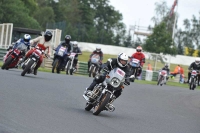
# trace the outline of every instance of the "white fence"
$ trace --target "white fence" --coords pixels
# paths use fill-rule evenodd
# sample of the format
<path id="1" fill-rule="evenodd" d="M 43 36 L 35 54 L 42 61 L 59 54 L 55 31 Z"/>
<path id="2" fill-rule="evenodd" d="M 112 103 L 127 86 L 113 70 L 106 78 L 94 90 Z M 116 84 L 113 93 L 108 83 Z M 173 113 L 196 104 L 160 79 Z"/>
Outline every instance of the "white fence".
<path id="1" fill-rule="evenodd" d="M 79 42 L 79 47 L 81 47 L 82 51 L 89 51 L 91 52 L 95 50 L 96 48 L 96 46 L 100 46 L 104 54 L 107 54 L 116 55 L 122 52 L 124 52 L 130 56 L 135 52 L 136 52 L 136 49 L 132 48 L 119 47 L 115 46 L 107 45 L 97 44 L 91 43 Z M 168 55 L 156 54 L 145 52 L 144 52 L 146 59 L 149 59 L 157 61 L 159 57 L 162 57 L 163 61 L 170 64 L 170 63 L 175 64 L 185 65 L 189 66 L 193 61 L 194 63 L 194 61 L 196 57 L 185 56 L 181 55 L 172 56 Z M 154 58 L 152 57 L 155 56 Z"/>
<path id="2" fill-rule="evenodd" d="M 12 34 L 13 28 L 13 24 L 11 23 L 2 23 L 4 24 L 0 24 L 0 48 L 7 48 L 11 43 Z"/>

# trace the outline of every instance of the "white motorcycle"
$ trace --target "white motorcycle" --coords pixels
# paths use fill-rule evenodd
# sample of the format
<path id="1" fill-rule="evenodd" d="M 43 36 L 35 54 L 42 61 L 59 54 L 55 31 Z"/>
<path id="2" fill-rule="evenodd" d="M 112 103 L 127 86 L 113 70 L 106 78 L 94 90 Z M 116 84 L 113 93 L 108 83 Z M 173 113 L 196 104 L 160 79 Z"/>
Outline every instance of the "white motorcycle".
<path id="1" fill-rule="evenodd" d="M 76 70 L 74 66 L 73 67 L 75 57 L 76 55 L 76 53 L 71 53 L 69 57 L 69 59 L 65 68 L 66 68 L 66 74 L 68 74 L 73 75 L 73 74 Z"/>
<path id="2" fill-rule="evenodd" d="M 100 62 L 99 64 L 100 58 L 100 56 L 96 54 L 91 57 L 91 61 L 89 71 L 89 77 L 93 76 L 94 77 L 95 77 L 100 67 Z"/>
<path id="3" fill-rule="evenodd" d="M 196 88 L 198 80 L 198 77 L 197 76 L 199 72 L 196 70 L 192 70 L 191 72 L 191 76 L 189 80 L 189 88 L 190 90 L 194 90 Z"/>
<path id="4" fill-rule="evenodd" d="M 167 71 L 165 70 L 161 70 L 159 73 L 157 85 L 163 86 L 161 85 L 166 84 L 167 78 Z"/>
<path id="5" fill-rule="evenodd" d="M 96 85 L 91 93 L 83 94 L 84 99 L 87 101 L 85 108 L 86 111 L 90 111 L 93 107 L 94 108 L 93 113 L 93 115 L 98 115 L 101 111 L 106 110 L 112 112 L 116 109 L 115 108 L 112 104 L 112 102 L 116 99 L 114 93 L 116 90 L 124 88 L 125 78 L 125 72 L 119 68 L 116 68 L 112 70 L 106 75 L 106 79 L 101 83 Z M 128 77 L 131 78 L 135 76 L 133 76 Z"/>

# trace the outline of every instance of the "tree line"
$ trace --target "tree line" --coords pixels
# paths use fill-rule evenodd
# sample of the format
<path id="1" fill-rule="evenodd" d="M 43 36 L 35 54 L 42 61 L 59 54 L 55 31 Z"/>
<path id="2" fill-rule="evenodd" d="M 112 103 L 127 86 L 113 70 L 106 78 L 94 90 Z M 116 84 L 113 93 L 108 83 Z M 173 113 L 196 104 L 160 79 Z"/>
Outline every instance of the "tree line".
<path id="1" fill-rule="evenodd" d="M 22 27 L 36 29 L 44 30 L 47 28 L 58 28 L 62 30 L 62 40 L 65 34 L 70 34 L 73 40 L 88 42 L 98 43 L 110 45 L 127 46 L 123 43 L 127 43 L 126 27 L 122 20 L 123 19 L 122 14 L 109 4 L 109 0 L 0 0 L 0 23 L 13 23 L 15 27 Z"/>
<path id="2" fill-rule="evenodd" d="M 155 16 L 152 17 L 152 21 L 154 22 L 154 26 L 149 26 L 149 30 L 152 30 L 152 35 L 148 36 L 143 42 L 139 37 L 134 41 L 131 34 L 126 29 L 126 25 L 122 21 L 124 16 L 111 5 L 109 0 L 0 0 L 0 23 L 13 23 L 15 27 L 21 27 L 41 30 L 58 28 L 62 30 L 62 39 L 64 39 L 64 35 L 69 34 L 71 35 L 73 40 L 84 42 L 100 43 L 101 44 L 121 46 L 128 47 L 135 47 L 139 45 L 142 45 L 144 49 L 149 52 L 175 55 L 178 54 L 184 54 L 184 47 L 188 47 L 192 49 L 196 48 L 200 50 L 200 20 L 196 17 L 192 15 L 192 20 L 188 18 L 184 20 L 184 29 L 178 29 L 175 35 L 175 39 L 172 39 L 173 26 L 175 19 L 176 12 L 171 16 L 169 15 L 170 9 L 167 5 L 166 1 L 163 1 L 155 3 Z M 191 55 L 193 50 L 189 50 L 191 51 L 189 55 Z"/>

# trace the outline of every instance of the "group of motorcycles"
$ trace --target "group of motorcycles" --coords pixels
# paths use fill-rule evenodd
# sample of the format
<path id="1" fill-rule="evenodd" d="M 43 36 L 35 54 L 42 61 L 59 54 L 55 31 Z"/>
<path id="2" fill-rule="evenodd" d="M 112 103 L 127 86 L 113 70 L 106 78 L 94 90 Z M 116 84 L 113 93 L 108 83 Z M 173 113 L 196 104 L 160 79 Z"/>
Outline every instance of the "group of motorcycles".
<path id="1" fill-rule="evenodd" d="M 56 50 L 55 50 L 53 63 L 52 64 L 52 73 L 54 73 L 56 69 L 57 74 L 58 72 L 59 74 L 61 70 L 66 70 L 66 74 L 68 74 L 73 75 L 73 74 L 76 70 L 74 63 L 74 60 L 76 56 L 79 53 L 69 53 L 67 52 L 67 48 L 63 46 L 61 46 Z M 66 56 L 68 59 L 67 63 L 65 64 L 63 64 L 65 59 Z M 64 65 L 64 69 L 63 67 Z"/>
<path id="2" fill-rule="evenodd" d="M 30 57 L 23 61 L 25 55 L 27 51 L 27 47 L 24 43 L 20 42 L 22 43 L 19 43 L 15 49 L 10 49 L 6 55 L 4 57 L 4 63 L 1 68 L 7 70 L 11 68 L 15 68 L 16 66 L 21 65 L 21 66 L 23 70 L 21 73 L 21 76 L 23 76 L 27 73 L 28 74 L 33 73 L 36 66 L 40 58 L 40 55 L 44 54 L 44 51 L 40 49 L 36 45 L 36 49 L 35 47 L 34 51 Z"/>
<path id="3" fill-rule="evenodd" d="M 93 115 L 97 115 L 102 111 L 106 110 L 112 112 L 116 109 L 115 108 L 112 104 L 112 103 L 115 99 L 114 93 L 117 89 L 122 88 L 124 88 L 125 79 L 125 72 L 119 68 L 116 68 L 107 73 L 106 80 L 102 83 L 96 85 L 91 93 L 86 94 L 88 95 L 83 95 L 84 99 L 88 102 L 86 102 L 85 110 L 90 111 L 93 107 Z M 23 76 L 26 74 L 32 73 L 40 58 L 40 55 L 45 55 L 43 50 L 39 49 L 40 48 L 36 46 L 31 56 L 25 60 L 23 60 L 24 56 L 27 51 L 27 47 L 25 44 L 21 43 L 14 49 L 9 50 L 8 54 L 4 57 L 4 64 L 2 65 L 2 69 L 6 69 L 7 70 L 11 68 L 14 68 L 20 64 L 23 70 L 20 75 Z M 74 64 L 74 60 L 77 53 L 72 53 L 68 54 L 66 51 L 66 48 L 61 46 L 58 50 L 55 51 L 54 60 L 52 66 L 52 73 L 54 73 L 55 69 L 58 74 L 62 68 L 63 57 L 67 55 L 69 59 L 68 60 L 67 64 L 65 66 L 66 74 L 68 74 L 72 75 L 75 71 L 74 72 L 75 66 L 72 64 Z M 100 67 L 100 61 L 99 63 L 100 58 L 99 55 L 93 55 L 91 58 L 91 62 L 89 70 L 89 77 L 94 77 L 98 74 Z M 131 58 L 128 65 L 130 66 L 130 72 L 131 72 L 130 81 L 134 82 L 135 79 L 138 75 L 138 71 L 141 67 L 140 66 L 140 61 L 136 59 L 132 58 Z M 190 90 L 194 90 L 196 88 L 198 71 L 194 70 L 192 70 L 191 75 L 191 77 L 189 81 L 189 86 Z M 167 82 L 166 81 L 167 73 L 165 70 L 161 70 L 159 73 L 157 85 L 163 86 L 162 85 Z"/>

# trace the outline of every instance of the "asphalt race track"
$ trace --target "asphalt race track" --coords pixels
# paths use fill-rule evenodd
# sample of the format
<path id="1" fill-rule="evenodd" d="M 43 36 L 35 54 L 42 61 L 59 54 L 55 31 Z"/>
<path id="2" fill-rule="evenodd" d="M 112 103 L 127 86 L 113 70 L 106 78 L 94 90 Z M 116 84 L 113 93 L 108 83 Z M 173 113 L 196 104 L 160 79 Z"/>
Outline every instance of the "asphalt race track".
<path id="1" fill-rule="evenodd" d="M 0 133 L 200 133 L 200 90 L 192 90 L 169 86 L 145 85 L 134 83 L 124 89 L 123 94 L 114 103 L 116 110 L 112 112 L 103 111 L 99 116 L 93 116 L 92 111 L 88 112 L 84 110 L 85 102 L 82 95 L 86 87 L 92 82 L 92 78 L 81 76 L 72 76 L 40 72 L 39 71 L 37 76 L 31 74 L 23 76 L 25 77 L 20 76 L 21 70 L 14 69 L 10 70 L 0 70 Z"/>

